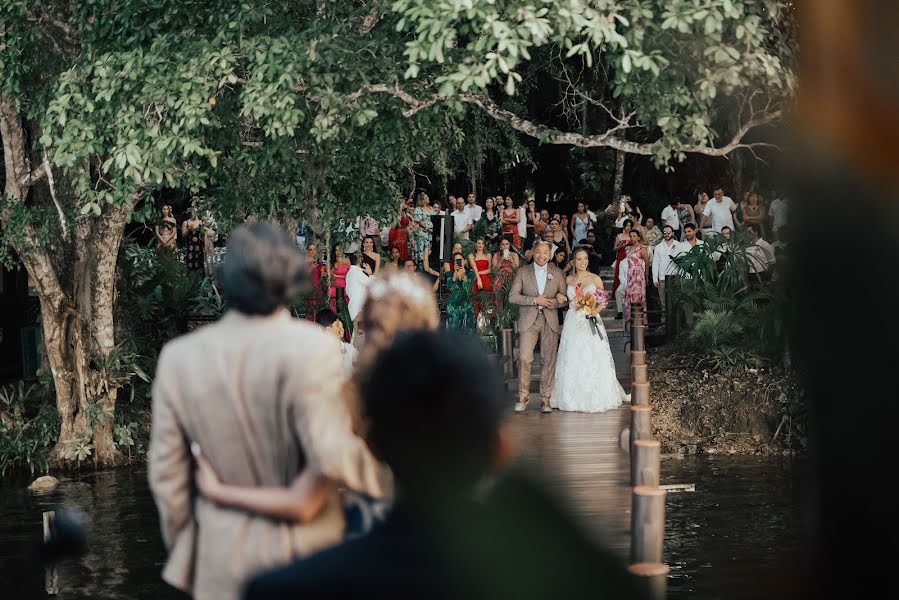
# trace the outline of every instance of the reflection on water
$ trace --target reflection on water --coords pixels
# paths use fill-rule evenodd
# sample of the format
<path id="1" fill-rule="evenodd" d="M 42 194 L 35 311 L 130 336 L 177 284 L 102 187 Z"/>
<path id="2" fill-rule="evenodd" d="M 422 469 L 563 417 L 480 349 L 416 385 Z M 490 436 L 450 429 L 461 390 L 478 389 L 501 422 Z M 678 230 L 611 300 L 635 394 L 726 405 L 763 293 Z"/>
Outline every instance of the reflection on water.
<path id="1" fill-rule="evenodd" d="M 799 544 L 798 465 L 787 458 L 708 457 L 683 460 L 665 459 L 662 464 L 663 483 L 696 483 L 696 493 L 673 493 L 668 496 L 666 534 L 666 561 L 672 566 L 669 599 L 753 598 L 770 597 L 784 571 L 790 568 Z M 60 600 L 104 598 L 127 599 L 181 599 L 185 597 L 162 582 L 159 576 L 165 555 L 144 470 L 120 470 L 65 478 L 57 491 L 39 496 L 24 490 L 29 481 L 5 478 L 0 486 L 0 505 L 3 509 L 0 525 L 0 597 L 14 599 L 49 598 L 43 591 L 43 571 L 27 556 L 26 549 L 37 544 L 41 536 L 41 512 L 63 504 L 83 506 L 90 529 L 91 553 L 79 561 L 62 565 L 59 569 Z"/>
<path id="2" fill-rule="evenodd" d="M 0 504 L 3 508 L 0 539 L 0 597 L 14 599 L 57 598 L 61 600 L 102 599 L 184 599 L 183 595 L 161 581 L 160 574 L 165 554 L 160 535 L 155 507 L 149 492 L 145 470 L 117 470 L 63 478 L 58 490 L 45 494 L 32 494 L 25 489 L 29 481 L 5 478 L 0 489 Z M 58 569 L 59 596 L 49 596 L 43 591 L 44 575 L 29 553 L 42 538 L 41 513 L 62 505 L 83 507 L 90 532 L 90 553 L 81 560 L 64 562 Z"/>
<path id="3" fill-rule="evenodd" d="M 683 460 L 665 459 L 662 463 L 662 483 L 695 483 L 697 491 L 693 493 L 670 493 L 667 498 L 665 557 L 672 569 L 668 597 L 672 599 L 769 598 L 784 591 L 781 585 L 795 565 L 800 539 L 799 475 L 802 463 L 788 457 L 695 457 Z"/>

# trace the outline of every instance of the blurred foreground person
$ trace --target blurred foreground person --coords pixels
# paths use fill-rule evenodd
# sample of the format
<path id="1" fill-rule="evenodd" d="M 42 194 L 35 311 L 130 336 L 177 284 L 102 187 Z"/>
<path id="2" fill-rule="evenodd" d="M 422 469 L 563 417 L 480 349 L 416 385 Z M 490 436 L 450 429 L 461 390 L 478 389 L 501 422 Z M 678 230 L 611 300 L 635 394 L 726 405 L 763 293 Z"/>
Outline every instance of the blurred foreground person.
<path id="1" fill-rule="evenodd" d="M 401 336 L 362 373 L 360 391 L 370 447 L 394 472 L 397 503 L 385 522 L 365 537 L 252 579 L 244 596 L 249 600 L 318 597 L 466 598 L 575 598 L 580 597 L 639 598 L 634 581 L 614 556 L 598 548 L 563 510 L 540 488 L 515 475 L 504 476 L 485 489 L 489 477 L 511 459 L 510 440 L 500 427 L 503 394 L 500 373 L 488 360 L 477 341 L 458 333 L 420 331 Z M 465 378 L 434 377 L 434 373 L 465 372 Z M 527 548 L 538 552 L 539 558 L 528 558 Z M 414 364 L 427 364 L 429 369 L 409 369 Z"/>
<path id="2" fill-rule="evenodd" d="M 153 390 L 153 418 L 149 464 L 150 484 L 160 515 L 163 537 L 170 556 L 163 572 L 164 581 L 199 598 L 229 599 L 238 597 L 240 585 L 248 575 L 331 546 L 344 538 L 344 516 L 335 486 L 321 484 L 332 480 L 375 496 L 381 495 L 377 465 L 363 441 L 353 433 L 350 411 L 341 396 L 346 379 L 341 373 L 342 356 L 336 339 L 311 322 L 294 320 L 286 308 L 308 284 L 306 260 L 300 255 L 293 240 L 267 222 L 239 227 L 229 239 L 227 257 L 217 274 L 229 311 L 221 320 L 168 343 L 160 355 Z M 197 494 L 190 446 L 201 446 L 203 455 L 224 483 L 256 489 L 265 486 L 285 486 L 294 482 L 319 492 L 298 521 L 277 521 L 248 512 L 222 507 Z"/>

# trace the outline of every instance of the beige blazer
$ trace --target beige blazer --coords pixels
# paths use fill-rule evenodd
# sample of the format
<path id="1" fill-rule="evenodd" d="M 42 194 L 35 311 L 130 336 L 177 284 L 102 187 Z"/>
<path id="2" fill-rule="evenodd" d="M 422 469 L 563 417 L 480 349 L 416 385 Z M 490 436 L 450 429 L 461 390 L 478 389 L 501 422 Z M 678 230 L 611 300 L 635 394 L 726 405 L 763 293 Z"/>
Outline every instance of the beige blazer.
<path id="1" fill-rule="evenodd" d="M 509 297 L 510 302 L 520 306 L 518 331 L 525 331 L 531 328 L 536 320 L 539 313 L 538 307 L 533 300 L 540 295 L 533 263 L 519 269 L 513 280 Z M 553 332 L 560 332 L 560 327 L 557 309 L 561 306 L 556 299 L 557 294 L 567 295 L 566 279 L 559 268 L 548 262 L 548 275 L 543 295 L 553 302 L 552 307 L 543 309 L 544 314 L 547 324 Z"/>
<path id="2" fill-rule="evenodd" d="M 195 440 L 224 482 L 244 486 L 288 486 L 306 464 L 349 486 L 379 496 L 378 466 L 362 440 L 352 433 L 350 414 L 341 393 L 345 378 L 341 373 L 342 354 L 337 341 L 309 322 L 293 320 L 285 310 L 268 317 L 250 317 L 231 311 L 219 321 L 166 344 L 160 356 L 153 388 L 153 417 L 149 463 L 149 478 L 169 556 L 163 572 L 164 581 L 199 598 L 236 599 L 247 576 L 340 542 L 344 527 L 343 513 L 336 492 L 316 520 L 302 524 L 277 521 L 213 504 L 195 493 L 190 445 Z"/>

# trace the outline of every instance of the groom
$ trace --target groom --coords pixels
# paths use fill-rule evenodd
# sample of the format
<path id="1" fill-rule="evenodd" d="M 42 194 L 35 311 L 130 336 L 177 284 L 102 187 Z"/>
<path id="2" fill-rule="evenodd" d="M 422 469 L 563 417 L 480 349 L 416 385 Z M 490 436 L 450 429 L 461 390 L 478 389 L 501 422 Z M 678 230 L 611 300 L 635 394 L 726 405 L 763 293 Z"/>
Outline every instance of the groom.
<path id="1" fill-rule="evenodd" d="M 510 302 L 520 306 L 518 329 L 520 337 L 519 400 L 515 406 L 516 413 L 524 411 L 528 402 L 534 349 L 539 339 L 541 347 L 541 381 L 540 390 L 542 406 L 541 411 L 545 413 L 551 412 L 550 399 L 555 377 L 556 359 L 560 334 L 560 327 L 557 309 L 560 305 L 556 294 L 566 295 L 565 277 L 559 268 L 549 263 L 551 248 L 549 243 L 541 240 L 534 244 L 534 263 L 520 269 L 516 274 L 512 283 L 509 298 Z"/>

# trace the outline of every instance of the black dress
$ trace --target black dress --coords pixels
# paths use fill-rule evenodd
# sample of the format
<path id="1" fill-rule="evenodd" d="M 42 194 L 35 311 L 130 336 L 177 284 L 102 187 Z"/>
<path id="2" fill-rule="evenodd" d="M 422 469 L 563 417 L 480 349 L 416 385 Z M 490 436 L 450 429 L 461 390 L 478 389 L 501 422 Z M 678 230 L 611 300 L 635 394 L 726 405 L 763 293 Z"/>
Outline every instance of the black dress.
<path id="1" fill-rule="evenodd" d="M 189 270 L 202 273 L 205 272 L 205 246 L 204 242 L 205 236 L 205 226 L 201 224 L 194 228 L 188 226 L 186 244 L 185 264 Z"/>
<path id="2" fill-rule="evenodd" d="M 368 264 L 371 270 L 371 274 L 374 274 L 376 269 L 376 260 L 368 256 L 363 252 L 361 255 L 361 260 L 363 265 Z"/>

